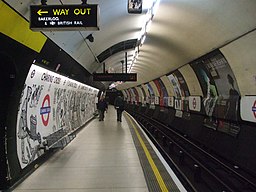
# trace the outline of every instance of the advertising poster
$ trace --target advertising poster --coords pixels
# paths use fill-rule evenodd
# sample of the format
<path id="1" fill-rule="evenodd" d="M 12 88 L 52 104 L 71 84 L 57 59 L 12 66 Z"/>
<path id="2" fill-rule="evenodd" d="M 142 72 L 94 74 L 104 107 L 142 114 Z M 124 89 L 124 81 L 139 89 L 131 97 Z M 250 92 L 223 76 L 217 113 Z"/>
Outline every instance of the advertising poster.
<path id="1" fill-rule="evenodd" d="M 149 101 L 150 104 L 154 104 L 155 99 L 154 101 L 154 99 L 155 95 L 153 89 L 149 83 L 146 84 L 146 85 L 148 89 L 149 93 L 150 96 Z"/>
<path id="2" fill-rule="evenodd" d="M 190 95 L 189 90 L 184 78 L 181 73 L 178 70 L 173 73 L 167 76 L 174 88 L 174 95 L 176 98 L 180 98 L 189 96 Z"/>
<path id="3" fill-rule="evenodd" d="M 129 92 L 131 96 L 131 102 L 132 104 L 135 103 L 135 95 L 133 91 L 133 88 L 129 88 Z"/>
<path id="4" fill-rule="evenodd" d="M 142 102 L 142 98 L 143 94 L 140 88 L 138 87 L 134 87 L 136 90 L 138 94 L 138 102 L 141 103 Z"/>
<path id="5" fill-rule="evenodd" d="M 179 109 L 186 112 L 189 112 L 189 103 L 188 99 L 187 99 L 190 94 L 189 91 L 187 84 L 184 78 L 181 73 L 178 70 L 173 73 L 167 76 L 173 86 L 174 90 L 175 102 L 176 109 Z"/>
<path id="6" fill-rule="evenodd" d="M 136 104 L 140 103 L 139 102 L 139 95 L 136 89 L 134 88 L 135 87 L 131 88 L 131 91 L 133 95 L 133 102 Z"/>
<path id="7" fill-rule="evenodd" d="M 215 82 L 213 78 L 210 74 L 206 67 L 205 68 L 204 62 L 201 63 L 193 64 L 192 67 L 194 69 L 202 88 L 203 94 L 203 103 L 204 111 L 207 116 L 212 116 L 218 97 L 217 86 L 216 88 Z"/>
<path id="8" fill-rule="evenodd" d="M 143 107 L 146 103 L 146 95 L 145 91 L 141 85 L 137 87 L 140 89 L 141 89 L 142 95 L 142 102 L 141 100 Z"/>
<path id="9" fill-rule="evenodd" d="M 145 93 L 146 97 L 143 99 L 147 102 L 145 103 L 148 104 L 150 103 L 150 94 L 148 88 L 146 84 L 142 84 L 141 86 L 143 89 Z"/>
<path id="10" fill-rule="evenodd" d="M 128 103 L 132 102 L 132 96 L 130 90 L 131 89 L 127 89 L 126 91 L 127 95 L 127 99 Z"/>
<path id="11" fill-rule="evenodd" d="M 196 74 L 201 86 L 203 93 L 202 106 L 205 114 L 211 118 L 206 120 L 207 126 L 217 130 L 218 125 L 217 120 L 209 120 L 212 118 L 224 119 L 233 121 L 237 121 L 238 117 L 238 105 L 240 93 L 237 84 L 234 74 L 227 61 L 223 55 L 219 50 L 217 50 L 201 58 L 190 64 Z M 213 122 L 211 126 L 211 122 Z"/>
<path id="12" fill-rule="evenodd" d="M 98 90 L 89 86 L 80 83 L 58 74 L 35 65 L 32 65 L 25 82 L 20 100 L 20 104 L 17 113 L 17 123 L 16 127 L 17 143 L 17 155 L 22 169 L 24 168 L 44 153 L 44 151 L 39 149 L 43 144 L 47 144 L 49 147 L 60 138 L 78 128 L 91 118 L 96 109 L 95 98 L 98 94 Z"/>
<path id="13" fill-rule="evenodd" d="M 217 50 L 206 57 L 198 60 L 191 64 L 191 66 L 195 72 L 198 78 L 201 85 L 204 96 L 203 100 L 203 104 L 205 111 L 206 115 L 211 116 L 217 116 L 215 117 L 236 121 L 238 116 L 238 103 L 240 95 L 236 80 L 232 71 L 227 61 L 221 53 L 221 52 Z"/>
<path id="14" fill-rule="evenodd" d="M 160 100 L 159 102 L 160 106 L 164 106 L 167 107 L 168 105 L 168 94 L 166 89 L 161 79 L 158 79 L 154 80 L 154 82 L 158 90 L 160 96 Z"/>

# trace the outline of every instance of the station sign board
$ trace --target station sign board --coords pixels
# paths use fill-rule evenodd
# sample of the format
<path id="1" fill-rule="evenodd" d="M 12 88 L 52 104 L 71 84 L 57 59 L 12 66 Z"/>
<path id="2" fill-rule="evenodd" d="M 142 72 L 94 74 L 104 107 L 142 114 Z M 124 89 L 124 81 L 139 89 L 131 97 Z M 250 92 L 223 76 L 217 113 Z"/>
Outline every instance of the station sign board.
<path id="1" fill-rule="evenodd" d="M 201 97 L 199 96 L 189 96 L 189 110 L 199 112 L 201 111 Z"/>
<path id="2" fill-rule="evenodd" d="M 93 76 L 93 81 L 137 81 L 137 73 L 94 73 Z"/>
<path id="3" fill-rule="evenodd" d="M 243 96 L 242 98 L 241 96 L 240 107 L 240 111 L 242 112 L 240 112 L 242 120 L 253 122 L 255 123 L 256 121 L 256 96 Z"/>
<path id="4" fill-rule="evenodd" d="M 45 30 L 43 31 L 57 30 L 61 31 L 68 30 L 99 30 L 98 22 L 99 18 L 99 6 L 96 4 L 84 4 L 80 5 L 30 5 L 30 29 L 34 31 L 40 31 Z"/>

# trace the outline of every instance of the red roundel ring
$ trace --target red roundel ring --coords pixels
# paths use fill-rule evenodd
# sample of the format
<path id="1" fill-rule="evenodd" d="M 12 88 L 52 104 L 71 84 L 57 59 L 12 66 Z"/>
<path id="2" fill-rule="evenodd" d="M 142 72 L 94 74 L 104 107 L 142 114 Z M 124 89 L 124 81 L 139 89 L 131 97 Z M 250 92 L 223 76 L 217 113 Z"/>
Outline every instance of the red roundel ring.
<path id="1" fill-rule="evenodd" d="M 42 107 L 40 109 L 40 114 L 42 118 L 43 125 L 46 126 L 48 125 L 50 114 L 51 110 L 50 103 L 50 97 L 48 93 L 44 98 L 42 105 Z"/>

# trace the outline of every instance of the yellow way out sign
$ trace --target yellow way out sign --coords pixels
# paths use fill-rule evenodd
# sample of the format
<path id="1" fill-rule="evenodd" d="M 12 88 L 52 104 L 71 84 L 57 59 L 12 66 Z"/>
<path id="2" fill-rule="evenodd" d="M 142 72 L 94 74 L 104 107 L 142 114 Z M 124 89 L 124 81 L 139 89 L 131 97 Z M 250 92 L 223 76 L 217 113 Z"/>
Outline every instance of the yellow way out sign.
<path id="1" fill-rule="evenodd" d="M 35 5 L 30 6 L 30 28 L 35 31 L 42 30 L 99 30 L 98 24 L 99 16 L 99 10 L 98 5 L 94 4 L 88 4 L 84 5 L 47 5 L 33 6 Z"/>
<path id="2" fill-rule="evenodd" d="M 91 13 L 91 8 L 86 8 L 82 9 L 74 9 L 74 12 L 72 13 L 68 12 L 71 10 L 69 9 L 52 9 L 53 15 L 57 16 L 64 15 L 74 14 L 75 15 L 90 15 Z M 40 16 L 44 16 L 42 15 L 47 14 L 50 12 L 46 11 L 42 10 L 44 9 L 39 9 L 37 13 Z"/>

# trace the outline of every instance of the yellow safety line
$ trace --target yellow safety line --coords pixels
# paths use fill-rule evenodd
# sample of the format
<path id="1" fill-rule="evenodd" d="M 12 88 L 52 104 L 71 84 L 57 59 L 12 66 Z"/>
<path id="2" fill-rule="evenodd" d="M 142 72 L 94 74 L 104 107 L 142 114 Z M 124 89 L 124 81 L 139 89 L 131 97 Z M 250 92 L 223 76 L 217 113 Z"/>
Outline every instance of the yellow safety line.
<path id="1" fill-rule="evenodd" d="M 138 139 L 139 139 L 141 145 L 144 151 L 146 156 L 153 171 L 158 183 L 160 187 L 163 192 L 168 192 L 168 190 L 159 171 L 152 158 L 149 151 L 148 150 L 146 146 L 137 129 L 134 124 L 131 120 L 131 118 L 127 115 L 128 118 L 133 128 L 134 129 Z"/>

